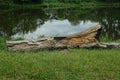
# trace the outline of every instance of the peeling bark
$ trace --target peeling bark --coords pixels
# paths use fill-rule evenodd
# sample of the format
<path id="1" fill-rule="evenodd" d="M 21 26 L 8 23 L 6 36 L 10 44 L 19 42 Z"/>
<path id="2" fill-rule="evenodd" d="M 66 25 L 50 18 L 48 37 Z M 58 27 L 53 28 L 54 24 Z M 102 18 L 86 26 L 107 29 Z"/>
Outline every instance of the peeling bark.
<path id="1" fill-rule="evenodd" d="M 100 43 L 100 42 L 96 40 L 95 35 L 96 37 L 97 32 L 101 27 L 100 25 L 96 25 L 96 26 L 91 27 L 88 29 L 79 33 L 66 37 L 61 38 L 60 40 L 59 36 L 57 39 L 57 37 L 53 38 L 55 37 L 51 38 L 43 38 L 38 40 L 28 41 L 8 41 L 6 42 L 8 49 L 8 50 L 15 51 L 26 51 L 37 50 L 52 49 L 59 49 L 74 48 L 78 47 L 81 48 L 88 48 L 98 46 L 96 47 L 107 48 L 120 48 L 120 44 L 116 43 Z"/>

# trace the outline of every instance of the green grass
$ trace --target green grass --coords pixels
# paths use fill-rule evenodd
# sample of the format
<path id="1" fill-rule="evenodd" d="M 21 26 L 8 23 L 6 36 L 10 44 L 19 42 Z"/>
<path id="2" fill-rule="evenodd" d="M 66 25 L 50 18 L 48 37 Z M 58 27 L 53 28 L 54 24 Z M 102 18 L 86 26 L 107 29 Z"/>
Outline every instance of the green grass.
<path id="1" fill-rule="evenodd" d="M 6 49 L 5 40 L 4 38 L 0 38 L 0 50 L 5 50 Z"/>
<path id="2" fill-rule="evenodd" d="M 16 41 L 25 40 L 24 37 L 15 37 L 17 38 L 13 38 L 10 40 Z"/>
<path id="3" fill-rule="evenodd" d="M 82 49 L 69 49 L 65 50 L 49 51 L 25 52 L 12 52 L 4 50 L 0 50 L 0 80 L 119 80 L 120 78 L 120 50 L 116 49 L 110 50 L 104 50 L 98 49 L 100 50 Z"/>
<path id="4" fill-rule="evenodd" d="M 111 39 L 107 37 L 102 36 L 104 37 L 101 37 L 99 41 L 102 42 L 110 42 L 108 43 L 113 42 L 120 43 L 120 39 L 114 40 Z"/>
<path id="5" fill-rule="evenodd" d="M 42 6 L 48 8 L 58 8 L 56 7 L 61 8 L 67 8 L 65 7 L 70 8 L 77 8 L 75 7 L 80 8 L 96 8 L 107 7 L 120 7 L 119 4 L 120 6 L 120 3 L 114 3 L 110 4 L 98 2 L 88 2 L 90 3 L 86 2 L 83 2 L 78 4 L 74 4 L 70 3 L 72 4 L 68 3 L 43 3 Z"/>

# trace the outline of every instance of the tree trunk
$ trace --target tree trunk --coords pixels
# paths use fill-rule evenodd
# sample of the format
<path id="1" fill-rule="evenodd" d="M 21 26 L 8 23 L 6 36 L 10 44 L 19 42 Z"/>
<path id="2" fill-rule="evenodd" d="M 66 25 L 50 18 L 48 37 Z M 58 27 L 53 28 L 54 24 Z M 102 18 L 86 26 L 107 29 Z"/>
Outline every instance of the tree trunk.
<path id="1" fill-rule="evenodd" d="M 24 51 L 39 50 L 55 49 L 59 49 L 74 48 L 78 47 L 81 48 L 85 48 L 94 47 L 98 46 L 96 47 L 109 48 L 120 48 L 120 44 L 110 43 L 112 44 L 106 43 L 100 43 L 100 42 L 96 40 L 95 35 L 96 37 L 97 32 L 101 27 L 100 25 L 96 25 L 96 26 L 91 27 L 88 29 L 79 33 L 66 37 L 60 37 L 62 38 L 58 37 L 59 38 L 55 37 L 51 38 L 52 37 L 48 38 L 43 38 L 38 40 L 30 41 L 25 41 L 27 40 L 21 41 L 8 41 L 6 42 L 8 49 L 8 50 L 15 51 Z"/>

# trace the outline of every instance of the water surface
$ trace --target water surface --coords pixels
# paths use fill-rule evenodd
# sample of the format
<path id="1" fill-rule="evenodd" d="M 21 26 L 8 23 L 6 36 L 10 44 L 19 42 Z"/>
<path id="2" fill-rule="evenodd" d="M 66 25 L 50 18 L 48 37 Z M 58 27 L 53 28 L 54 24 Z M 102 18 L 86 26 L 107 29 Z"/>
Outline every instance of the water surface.
<path id="1" fill-rule="evenodd" d="M 103 25 L 102 26 L 102 28 L 99 32 L 97 36 L 98 39 L 101 40 L 106 41 L 104 40 L 111 41 L 115 41 L 120 39 L 120 12 L 119 8 L 103 8 L 87 9 L 69 8 L 66 8 L 62 9 L 32 9 L 22 10 L 24 9 L 18 10 L 0 10 L 0 36 L 2 37 L 6 37 L 9 39 L 18 38 L 22 37 L 22 38 L 31 40 L 32 39 L 37 39 L 43 37 L 63 37 L 71 35 L 78 32 L 83 31 L 94 25 L 99 24 Z"/>

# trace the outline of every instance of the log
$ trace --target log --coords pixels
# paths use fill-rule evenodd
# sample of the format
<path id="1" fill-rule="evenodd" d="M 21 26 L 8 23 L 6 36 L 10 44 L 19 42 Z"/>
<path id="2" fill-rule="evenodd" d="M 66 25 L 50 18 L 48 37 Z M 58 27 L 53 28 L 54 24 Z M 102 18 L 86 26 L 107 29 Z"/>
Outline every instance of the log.
<path id="1" fill-rule="evenodd" d="M 101 27 L 101 25 L 97 24 L 99 25 L 96 25 L 92 27 L 91 27 L 88 29 L 79 33 L 69 36 L 60 38 L 59 37 L 57 38 L 58 37 L 53 38 L 55 37 L 51 38 L 53 37 L 42 38 L 38 40 L 26 41 L 27 40 L 19 41 L 7 41 L 6 44 L 8 48 L 8 50 L 13 51 L 24 51 L 39 50 L 55 49 L 59 49 L 74 48 L 78 47 L 81 48 L 88 48 L 98 46 L 96 47 L 109 48 L 107 47 L 112 48 L 120 48 L 120 44 L 110 43 L 100 43 L 97 39 L 96 41 L 95 35 L 96 37 L 97 32 Z"/>

